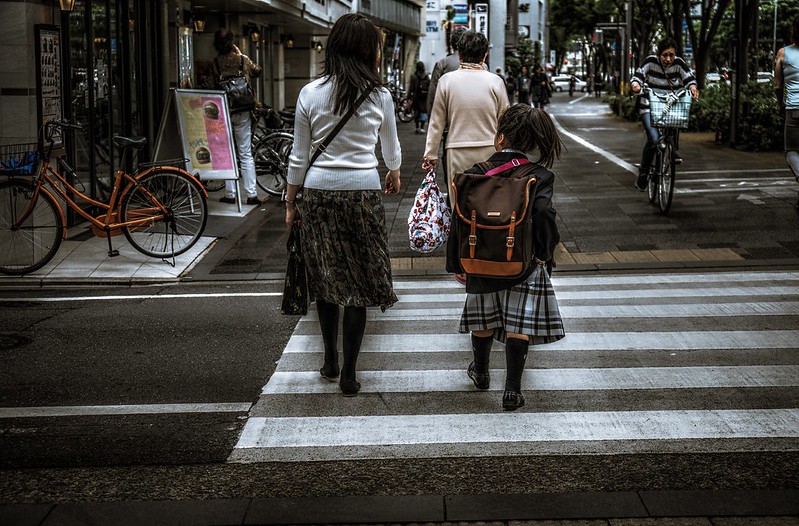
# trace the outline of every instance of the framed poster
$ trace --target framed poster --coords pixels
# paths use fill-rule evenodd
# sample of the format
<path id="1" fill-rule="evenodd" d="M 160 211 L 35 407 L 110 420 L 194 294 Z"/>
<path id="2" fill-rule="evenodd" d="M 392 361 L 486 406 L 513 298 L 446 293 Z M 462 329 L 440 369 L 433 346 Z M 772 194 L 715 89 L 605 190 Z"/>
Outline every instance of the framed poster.
<path id="1" fill-rule="evenodd" d="M 239 179 L 238 166 L 233 138 L 232 122 L 230 120 L 226 97 L 223 91 L 185 89 L 175 89 L 175 104 L 184 156 L 188 159 L 188 172 L 199 174 L 200 180 Z"/>
<path id="2" fill-rule="evenodd" d="M 52 120 L 63 120 L 62 81 L 61 42 L 61 34 L 60 27 L 51 25 L 37 24 L 34 26 L 35 48 L 37 103 L 38 128 L 46 122 Z M 54 147 L 59 148 L 64 144 L 58 128 L 54 133 Z"/>

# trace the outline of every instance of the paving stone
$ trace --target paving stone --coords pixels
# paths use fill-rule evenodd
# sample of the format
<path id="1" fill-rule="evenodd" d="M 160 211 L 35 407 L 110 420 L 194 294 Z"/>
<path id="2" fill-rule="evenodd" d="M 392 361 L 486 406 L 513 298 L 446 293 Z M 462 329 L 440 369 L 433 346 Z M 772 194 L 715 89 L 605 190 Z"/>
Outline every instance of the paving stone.
<path id="1" fill-rule="evenodd" d="M 787 517 L 735 517 L 711 518 L 712 526 L 799 526 L 799 517 L 795 516 L 789 516 Z"/>

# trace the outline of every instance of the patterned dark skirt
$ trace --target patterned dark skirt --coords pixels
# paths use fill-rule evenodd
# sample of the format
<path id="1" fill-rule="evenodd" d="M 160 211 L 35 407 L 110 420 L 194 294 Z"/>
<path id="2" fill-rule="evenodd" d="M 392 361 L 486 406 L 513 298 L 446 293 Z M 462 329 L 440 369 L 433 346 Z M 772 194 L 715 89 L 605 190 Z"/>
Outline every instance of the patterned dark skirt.
<path id="1" fill-rule="evenodd" d="M 529 335 L 529 344 L 533 345 L 550 343 L 562 339 L 565 335 L 564 326 L 550 278 L 542 265 L 536 265 L 536 268 L 526 281 L 497 292 L 480 294 L 468 294 L 460 322 L 459 332 L 464 333 L 494 329 L 494 339 L 504 343 L 508 333 Z"/>
<path id="2" fill-rule="evenodd" d="M 384 311 L 398 301 L 393 289 L 390 258 L 388 251 L 384 209 L 380 190 L 330 191 L 304 188 L 301 208 L 303 241 L 303 247 L 307 271 L 310 297 L 345 306 L 378 306 Z"/>

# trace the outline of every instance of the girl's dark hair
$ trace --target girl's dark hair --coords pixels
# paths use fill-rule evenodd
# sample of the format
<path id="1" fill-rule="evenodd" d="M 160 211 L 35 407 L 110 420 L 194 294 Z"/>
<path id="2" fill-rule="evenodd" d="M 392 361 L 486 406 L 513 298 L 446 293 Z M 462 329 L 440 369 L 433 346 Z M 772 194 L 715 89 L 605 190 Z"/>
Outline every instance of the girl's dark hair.
<path id="1" fill-rule="evenodd" d="M 214 35 L 214 47 L 220 55 L 229 53 L 232 51 L 233 47 L 234 34 L 226 28 L 219 28 Z"/>
<path id="2" fill-rule="evenodd" d="M 378 68 L 382 44 L 382 31 L 364 15 L 357 13 L 348 13 L 339 18 L 332 28 L 327 41 L 327 48 L 323 76 L 327 77 L 324 82 L 334 81 L 334 111 L 339 114 L 343 114 L 350 110 L 362 93 L 372 90 L 382 84 Z"/>
<path id="3" fill-rule="evenodd" d="M 526 153 L 539 152 L 539 158 L 535 162 L 549 168 L 553 165 L 554 161 L 560 157 L 562 142 L 552 120 L 546 111 L 523 104 L 514 104 L 507 108 L 500 117 L 496 135 L 503 134 L 505 139 L 504 147 L 522 151 Z"/>
<path id="4" fill-rule="evenodd" d="M 458 50 L 461 62 L 470 63 L 480 63 L 484 59 L 489 47 L 488 41 L 482 33 L 470 30 L 463 33 L 458 43 Z"/>
<path id="5" fill-rule="evenodd" d="M 677 45 L 675 40 L 670 37 L 666 37 L 659 41 L 657 45 L 657 55 L 659 56 L 668 49 L 672 48 L 677 49 Z"/>
<path id="6" fill-rule="evenodd" d="M 797 15 L 792 22 L 791 42 L 794 44 L 799 44 L 799 15 Z"/>

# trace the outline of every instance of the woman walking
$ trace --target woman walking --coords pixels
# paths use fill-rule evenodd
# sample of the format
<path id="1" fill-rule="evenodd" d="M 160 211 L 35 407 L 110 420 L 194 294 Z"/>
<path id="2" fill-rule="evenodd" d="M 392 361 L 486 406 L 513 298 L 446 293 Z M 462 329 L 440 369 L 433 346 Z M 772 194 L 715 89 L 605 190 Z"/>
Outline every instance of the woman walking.
<path id="1" fill-rule="evenodd" d="M 412 100 L 414 112 L 416 127 L 415 133 L 425 133 L 425 126 L 429 116 L 426 112 L 427 98 L 430 86 L 430 76 L 426 73 L 424 61 L 417 61 L 416 68 L 413 74 L 408 92 Z"/>
<path id="2" fill-rule="evenodd" d="M 378 65 L 382 39 L 381 30 L 362 14 L 349 13 L 336 22 L 329 34 L 323 76 L 303 87 L 297 99 L 294 144 L 289 163 L 285 221 L 288 227 L 300 220 L 310 293 L 315 298 L 324 346 L 324 362 L 320 372 L 323 378 L 334 381 L 338 378 L 343 396 L 355 396 L 361 387 L 356 378 L 356 364 L 366 324 L 366 307 L 378 306 L 384 311 L 398 301 L 393 289 L 380 179 L 375 149 L 379 137 L 384 161 L 388 169 L 385 179 L 385 194 L 396 194 L 400 189 L 401 150 L 397 135 L 392 96 L 381 82 Z M 311 165 L 312 154 L 344 117 L 355 108 L 354 114 Z M 339 314 L 343 305 L 343 365 L 339 367 L 337 345 Z M 301 185 L 304 189 L 301 207 L 294 201 Z"/>
<path id="3" fill-rule="evenodd" d="M 779 103 L 781 115 L 785 118 L 784 135 L 784 148 L 788 164 L 795 178 L 799 183 L 799 15 L 793 19 L 791 44 L 779 50 L 776 57 L 774 84 L 775 93 Z M 799 213 L 799 199 L 794 207 Z"/>

